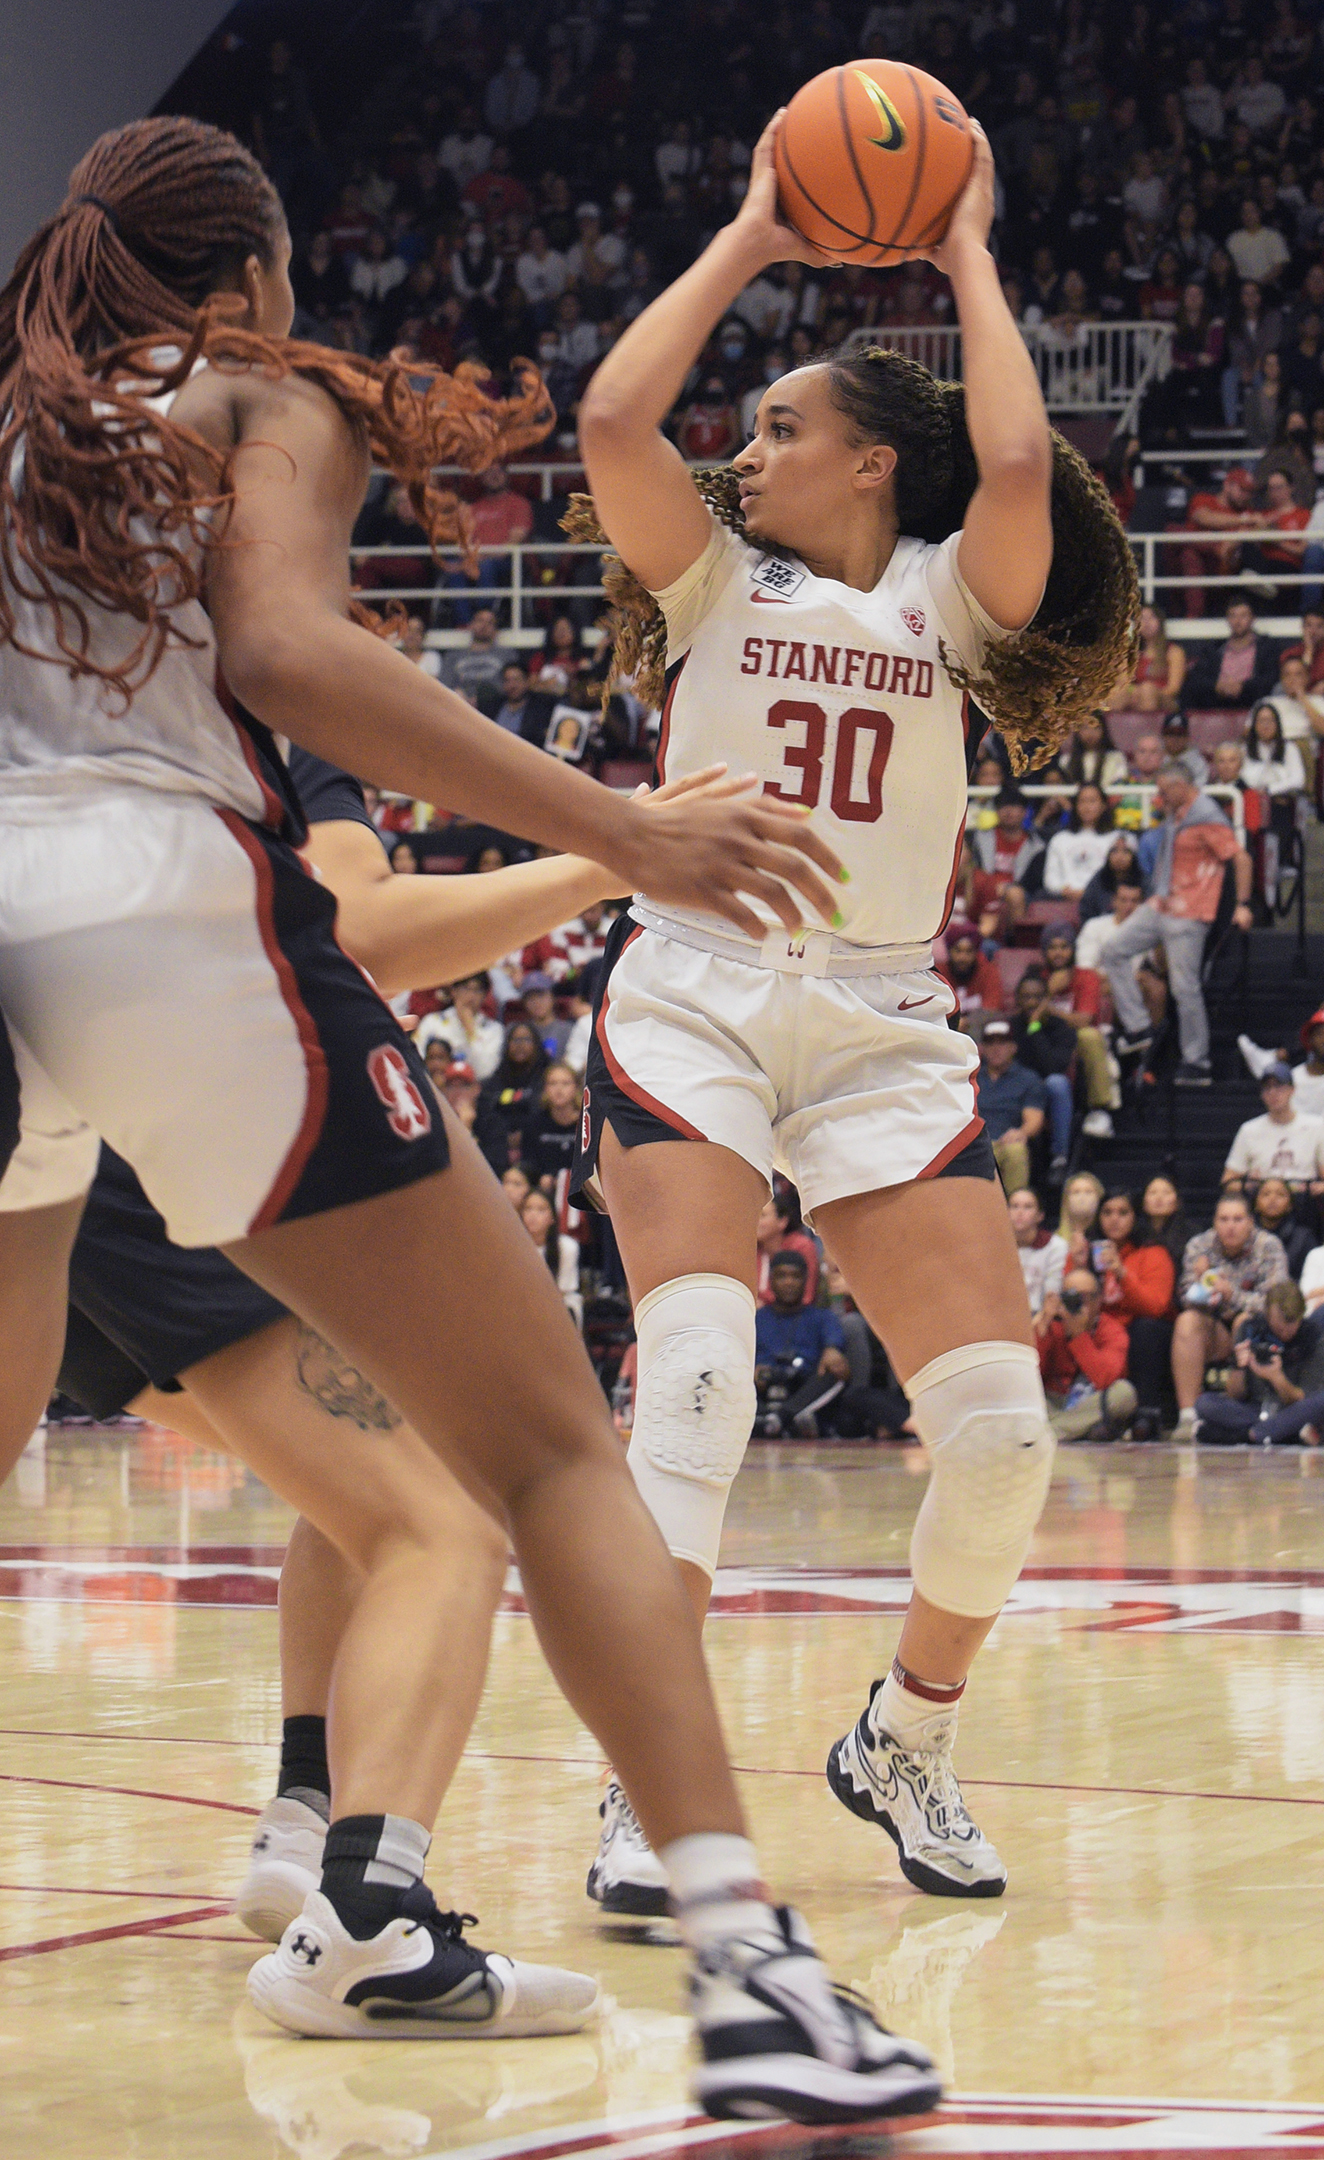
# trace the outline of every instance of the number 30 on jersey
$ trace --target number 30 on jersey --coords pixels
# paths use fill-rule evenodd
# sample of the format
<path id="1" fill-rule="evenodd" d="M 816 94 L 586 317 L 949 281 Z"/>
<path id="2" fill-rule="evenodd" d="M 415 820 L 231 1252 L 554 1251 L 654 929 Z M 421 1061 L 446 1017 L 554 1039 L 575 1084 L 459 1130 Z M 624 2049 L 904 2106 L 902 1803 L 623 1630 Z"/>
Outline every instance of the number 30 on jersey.
<path id="1" fill-rule="evenodd" d="M 876 823 L 882 814 L 882 784 L 893 742 L 894 724 L 887 715 L 865 708 L 849 708 L 839 716 L 833 757 L 829 803 L 832 813 L 845 822 Z M 823 791 L 827 715 L 819 704 L 809 701 L 782 698 L 772 705 L 767 716 L 769 728 L 786 731 L 803 729 L 803 740 L 787 739 L 783 749 L 783 781 L 765 782 L 764 793 L 777 799 L 810 809 L 818 807 Z M 797 786 L 783 784 L 794 776 Z"/>

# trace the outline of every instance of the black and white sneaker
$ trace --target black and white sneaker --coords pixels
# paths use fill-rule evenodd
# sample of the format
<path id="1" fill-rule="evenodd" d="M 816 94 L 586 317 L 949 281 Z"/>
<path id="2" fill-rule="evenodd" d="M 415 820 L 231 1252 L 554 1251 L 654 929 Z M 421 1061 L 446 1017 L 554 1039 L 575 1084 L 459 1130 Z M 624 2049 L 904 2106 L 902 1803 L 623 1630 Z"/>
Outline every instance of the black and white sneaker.
<path id="1" fill-rule="evenodd" d="M 246 1875 L 235 1897 L 234 1912 L 244 1926 L 263 1940 L 277 1944 L 291 1922 L 301 1913 L 307 1895 L 319 1887 L 328 1822 L 312 1808 L 297 1799 L 286 1797 L 271 1800 L 258 1816 Z"/>
<path id="2" fill-rule="evenodd" d="M 1173 1085 L 1180 1088 L 1204 1088 L 1212 1085 L 1212 1075 L 1210 1066 L 1207 1062 L 1199 1063 L 1183 1060 L 1178 1065 L 1173 1078 Z"/>
<path id="3" fill-rule="evenodd" d="M 401 1915 L 374 1937 L 361 1941 L 350 1935 L 321 1891 L 312 1892 L 274 1951 L 259 1959 L 248 1974 L 247 1991 L 255 2006 L 290 2033 L 326 2038 L 479 2039 L 574 2033 L 597 2012 L 601 1992 L 593 1977 L 553 1967 L 525 1964 L 466 1943 L 461 1937 L 474 1916 L 440 1912 L 430 1891 L 419 1882 L 405 1894 Z"/>
<path id="4" fill-rule="evenodd" d="M 587 1876 L 587 1896 L 613 1917 L 642 1920 L 664 1917 L 671 1911 L 666 1873 L 645 1836 L 622 1785 L 612 1777 L 599 1808 L 602 1825 L 598 1850 Z"/>
<path id="5" fill-rule="evenodd" d="M 969 1817 L 951 1760 L 956 1718 L 941 1709 L 925 1725 L 923 1748 L 904 1748 L 875 1722 L 874 1707 L 884 1682 L 877 1680 L 871 1689 L 870 1703 L 851 1732 L 831 1747 L 825 1768 L 828 1784 L 835 1795 L 853 1814 L 884 1829 L 897 1846 L 902 1874 L 916 1887 L 934 1895 L 954 1897 L 998 1897 L 1005 1889 L 1008 1873 L 998 1853 Z"/>
<path id="6" fill-rule="evenodd" d="M 776 1909 L 782 1948 L 732 1937 L 696 1956 L 691 1982 L 691 1999 L 703 2060 L 693 2075 L 691 2089 L 698 2104 L 717 2119 L 784 2117 L 809 2125 L 928 2113 L 941 2098 L 941 2083 L 931 2057 L 918 2045 L 895 2038 L 880 2027 L 864 1997 L 834 1985 L 818 1957 L 802 1918 L 790 1908 Z"/>

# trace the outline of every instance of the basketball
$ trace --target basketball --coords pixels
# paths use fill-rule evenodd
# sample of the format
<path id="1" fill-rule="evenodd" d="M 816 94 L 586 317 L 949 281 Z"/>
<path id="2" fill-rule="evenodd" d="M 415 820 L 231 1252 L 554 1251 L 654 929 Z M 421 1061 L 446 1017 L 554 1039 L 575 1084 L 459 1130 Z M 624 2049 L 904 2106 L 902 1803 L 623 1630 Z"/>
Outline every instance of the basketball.
<path id="1" fill-rule="evenodd" d="M 967 114 L 958 99 L 939 80 L 910 65 L 883 59 L 865 59 L 828 69 L 804 85 L 791 100 L 777 135 L 775 157 L 782 213 L 803 237 L 841 261 L 881 267 L 893 266 L 908 252 L 941 242 L 952 210 L 971 172 L 974 144 Z"/>

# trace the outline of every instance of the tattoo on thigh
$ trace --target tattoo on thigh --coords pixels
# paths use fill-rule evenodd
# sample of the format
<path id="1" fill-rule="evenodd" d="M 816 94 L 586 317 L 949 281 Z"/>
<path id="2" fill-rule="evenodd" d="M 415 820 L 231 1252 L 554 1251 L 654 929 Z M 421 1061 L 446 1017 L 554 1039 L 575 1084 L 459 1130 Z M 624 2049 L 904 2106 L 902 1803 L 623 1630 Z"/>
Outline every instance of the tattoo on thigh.
<path id="1" fill-rule="evenodd" d="M 339 1352 L 313 1329 L 300 1323 L 296 1352 L 296 1364 L 300 1387 L 332 1417 L 348 1419 L 362 1432 L 389 1432 L 404 1422 L 389 1402 Z"/>

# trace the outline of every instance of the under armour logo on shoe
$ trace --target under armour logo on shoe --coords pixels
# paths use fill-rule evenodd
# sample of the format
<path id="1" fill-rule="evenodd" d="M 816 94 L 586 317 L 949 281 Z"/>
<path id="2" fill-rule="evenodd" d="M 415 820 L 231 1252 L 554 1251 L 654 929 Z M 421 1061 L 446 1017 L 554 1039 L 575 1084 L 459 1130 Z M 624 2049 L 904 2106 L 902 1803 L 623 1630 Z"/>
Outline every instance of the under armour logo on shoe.
<path id="1" fill-rule="evenodd" d="M 300 1959 L 311 1967 L 316 1965 L 323 1953 L 322 1946 L 314 1942 L 301 1931 L 294 1939 L 290 1946 L 291 1955 Z"/>

